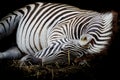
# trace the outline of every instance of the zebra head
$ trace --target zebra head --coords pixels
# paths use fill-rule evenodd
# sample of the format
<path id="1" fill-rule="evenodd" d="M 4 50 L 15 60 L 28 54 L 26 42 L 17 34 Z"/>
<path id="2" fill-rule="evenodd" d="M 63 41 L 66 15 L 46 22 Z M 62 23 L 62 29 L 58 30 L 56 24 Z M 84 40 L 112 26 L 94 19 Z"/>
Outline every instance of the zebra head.
<path id="1" fill-rule="evenodd" d="M 86 53 L 93 54 L 99 53 L 105 49 L 106 49 L 107 45 L 108 45 L 110 40 L 111 40 L 112 30 L 112 23 L 113 17 L 112 13 L 98 13 L 95 15 L 90 19 L 85 22 L 82 26 L 80 29 L 80 34 L 81 32 L 80 36 L 80 40 L 79 42 L 80 46 L 82 46 L 85 50 L 86 51 L 88 52 Z M 86 24 L 88 25 L 83 25 Z"/>
<path id="2" fill-rule="evenodd" d="M 72 36 L 71 34 L 72 37 L 69 42 L 66 43 L 63 48 L 62 48 L 65 53 L 68 53 L 68 49 L 69 51 L 71 56 L 73 56 L 79 58 L 85 55 L 97 54 L 100 53 L 106 49 L 112 36 L 112 30 L 113 26 L 112 24 L 113 18 L 113 14 L 111 13 L 98 13 L 94 12 L 96 13 L 92 13 L 81 15 L 74 20 L 73 20 L 71 28 L 72 30 L 71 29 L 72 33 L 71 31 Z"/>

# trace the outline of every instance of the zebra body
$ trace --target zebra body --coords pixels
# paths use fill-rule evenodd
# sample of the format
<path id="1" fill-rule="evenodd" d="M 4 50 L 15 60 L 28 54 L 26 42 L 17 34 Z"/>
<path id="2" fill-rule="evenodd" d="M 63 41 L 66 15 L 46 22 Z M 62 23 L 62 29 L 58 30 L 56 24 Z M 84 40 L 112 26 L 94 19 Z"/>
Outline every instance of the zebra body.
<path id="1" fill-rule="evenodd" d="M 1 20 L 0 27 L 0 39 L 3 36 L 9 35 L 13 32 L 15 28 L 17 28 L 16 39 L 17 45 L 21 52 L 34 56 L 36 58 L 42 59 L 42 62 L 46 62 L 53 61 L 59 56 L 64 55 L 60 53 L 69 48 L 71 49 L 71 51 L 75 52 L 76 57 L 80 57 L 85 54 L 89 54 L 100 53 L 106 46 L 111 38 L 112 32 L 112 24 L 113 16 L 111 12 L 105 13 L 99 13 L 94 11 L 84 10 L 71 6 L 65 4 L 53 3 L 45 3 L 37 2 L 37 3 L 26 5 L 26 6 L 15 11 L 10 14 L 6 17 Z M 19 25 L 16 27 L 14 26 Z"/>

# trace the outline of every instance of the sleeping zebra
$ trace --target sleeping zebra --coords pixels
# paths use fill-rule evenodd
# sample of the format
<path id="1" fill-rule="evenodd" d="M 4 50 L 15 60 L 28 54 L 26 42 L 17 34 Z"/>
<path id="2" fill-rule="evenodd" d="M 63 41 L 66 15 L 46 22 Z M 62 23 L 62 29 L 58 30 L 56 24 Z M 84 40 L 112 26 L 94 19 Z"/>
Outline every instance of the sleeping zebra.
<path id="1" fill-rule="evenodd" d="M 40 63 L 45 64 L 54 62 L 60 59 L 61 62 L 65 60 L 66 60 L 66 56 L 67 50 L 70 50 L 70 55 L 75 57 L 76 58 L 80 58 L 85 55 L 88 55 L 97 54 L 104 50 L 109 43 L 111 39 L 113 26 L 113 13 L 111 12 L 101 13 L 94 11 L 90 10 L 86 10 L 80 9 L 76 7 L 65 4 L 55 3 L 49 3 L 37 2 L 33 4 L 29 4 L 24 7 L 14 11 L 9 14 L 5 17 L 1 19 L 0 24 L 0 40 L 4 37 L 8 36 L 12 33 L 17 29 L 16 34 L 16 44 L 18 45 L 11 48 L 4 52 L 0 52 L 0 59 L 16 59 L 22 56 L 23 52 L 26 55 L 22 57 L 20 61 L 24 62 L 28 62 L 28 61 L 36 63 Z"/>

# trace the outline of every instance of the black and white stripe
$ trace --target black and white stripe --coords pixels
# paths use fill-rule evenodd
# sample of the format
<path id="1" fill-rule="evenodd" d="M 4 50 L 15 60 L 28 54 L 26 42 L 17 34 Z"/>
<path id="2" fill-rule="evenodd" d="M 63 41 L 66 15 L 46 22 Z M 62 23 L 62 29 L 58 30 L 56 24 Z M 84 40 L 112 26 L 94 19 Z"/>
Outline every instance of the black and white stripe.
<path id="1" fill-rule="evenodd" d="M 61 52 L 69 48 L 71 49 L 71 51 L 77 53 L 74 55 L 80 56 L 80 57 L 84 54 L 91 54 L 100 53 L 106 46 L 111 38 L 112 32 L 112 22 L 113 16 L 111 12 L 105 13 L 100 13 L 93 11 L 88 10 L 84 10 L 71 6 L 65 4 L 53 3 L 46 3 L 36 2 L 38 3 L 28 5 L 23 8 L 17 10 L 7 16 L 0 21 L 0 38 L 5 35 L 7 35 L 13 32 L 13 30 L 17 27 L 15 27 L 18 23 L 17 31 L 16 35 L 17 33 L 16 39 L 18 47 L 23 53 L 30 54 L 37 58 L 40 58 L 44 62 L 48 61 L 53 60 L 59 56 L 62 55 Z"/>

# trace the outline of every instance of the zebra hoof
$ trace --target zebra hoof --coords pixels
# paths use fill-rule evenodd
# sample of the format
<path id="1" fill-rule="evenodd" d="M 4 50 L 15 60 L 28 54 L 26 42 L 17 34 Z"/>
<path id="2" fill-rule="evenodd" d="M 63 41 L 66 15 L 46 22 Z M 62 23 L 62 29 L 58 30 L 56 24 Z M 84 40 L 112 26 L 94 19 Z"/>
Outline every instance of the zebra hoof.
<path id="1" fill-rule="evenodd" d="M 20 61 L 20 66 L 29 65 L 40 65 L 41 64 L 42 66 L 42 60 L 34 57 L 35 56 L 29 55 L 27 55 L 23 57 Z"/>

